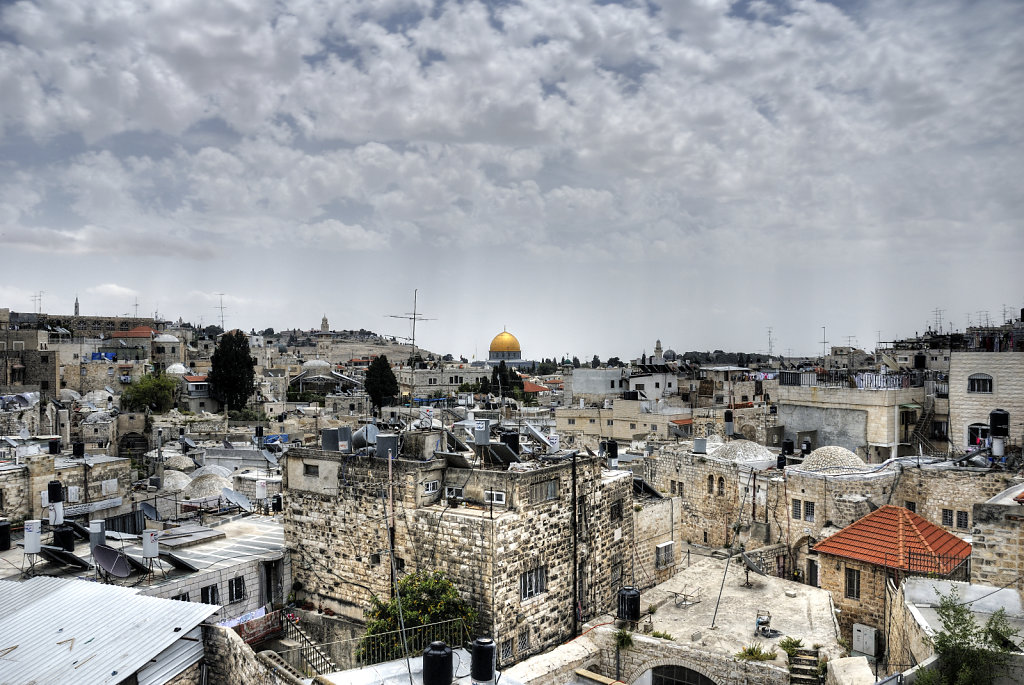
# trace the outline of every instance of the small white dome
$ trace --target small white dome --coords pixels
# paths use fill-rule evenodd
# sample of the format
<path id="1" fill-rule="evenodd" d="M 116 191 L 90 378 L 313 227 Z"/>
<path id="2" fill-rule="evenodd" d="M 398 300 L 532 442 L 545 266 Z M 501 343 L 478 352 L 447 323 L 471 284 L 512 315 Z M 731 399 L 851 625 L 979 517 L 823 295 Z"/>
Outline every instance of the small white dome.
<path id="1" fill-rule="evenodd" d="M 168 334 L 162 334 L 153 339 L 153 343 L 176 343 L 181 342 L 175 336 Z"/>
<path id="2" fill-rule="evenodd" d="M 174 363 L 167 367 L 164 373 L 170 375 L 184 375 L 190 372 L 182 363 Z"/>
<path id="3" fill-rule="evenodd" d="M 324 373 L 329 371 L 331 367 L 330 363 L 321 359 L 314 359 L 303 363 L 302 368 L 305 371 L 309 371 L 312 373 Z"/>
<path id="4" fill-rule="evenodd" d="M 839 446 L 822 446 L 811 452 L 801 465 L 802 470 L 815 471 L 839 471 L 855 469 L 864 469 L 866 465 L 862 459 L 850 450 Z"/>

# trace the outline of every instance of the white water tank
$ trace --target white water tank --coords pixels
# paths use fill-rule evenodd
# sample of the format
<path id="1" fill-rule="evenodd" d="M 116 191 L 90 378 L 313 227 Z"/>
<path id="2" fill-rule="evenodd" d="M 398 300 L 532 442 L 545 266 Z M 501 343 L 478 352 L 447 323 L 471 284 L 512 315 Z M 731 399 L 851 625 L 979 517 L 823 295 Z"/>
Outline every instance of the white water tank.
<path id="1" fill-rule="evenodd" d="M 267 480 L 256 480 L 256 500 L 262 500 L 267 498 Z"/>
<path id="2" fill-rule="evenodd" d="M 41 520 L 27 520 L 24 524 L 24 552 L 27 554 L 37 554 L 40 552 L 41 538 Z"/>
<path id="3" fill-rule="evenodd" d="M 143 558 L 150 559 L 159 557 L 159 548 L 158 537 L 159 531 L 155 530 L 145 530 L 142 535 Z"/>

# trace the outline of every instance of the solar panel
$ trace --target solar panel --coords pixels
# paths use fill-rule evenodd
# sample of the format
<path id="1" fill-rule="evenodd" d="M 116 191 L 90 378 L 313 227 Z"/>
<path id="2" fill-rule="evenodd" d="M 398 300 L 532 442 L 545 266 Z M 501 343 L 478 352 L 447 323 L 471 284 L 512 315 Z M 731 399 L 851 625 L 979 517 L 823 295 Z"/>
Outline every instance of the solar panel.
<path id="1" fill-rule="evenodd" d="M 95 561 L 106 573 L 119 578 L 126 578 L 130 576 L 131 572 L 131 568 L 125 556 L 119 550 L 104 544 L 96 545 L 93 555 Z"/>
<path id="2" fill-rule="evenodd" d="M 548 448 L 553 447 L 547 437 L 542 434 L 538 429 L 529 423 L 525 423 L 525 428 L 533 438 Z"/>
<path id="3" fill-rule="evenodd" d="M 458 468 L 472 468 L 472 464 L 469 462 L 464 454 L 448 452 L 441 453 L 436 451 L 435 455 L 443 455 L 448 466 Z"/>
<path id="4" fill-rule="evenodd" d="M 60 565 L 73 566 L 83 570 L 87 570 L 92 568 L 91 564 L 75 555 L 60 548 L 48 545 L 40 545 L 40 556 L 49 561 Z"/>
<path id="5" fill-rule="evenodd" d="M 159 554 L 159 558 L 171 564 L 175 568 L 182 571 L 191 572 L 198 572 L 199 569 L 194 566 L 190 563 L 176 556 L 170 552 L 162 551 Z"/>
<path id="6" fill-rule="evenodd" d="M 510 464 L 521 461 L 512 449 L 506 444 L 499 442 L 493 442 L 488 445 L 490 456 L 497 462 L 504 464 Z"/>
<path id="7" fill-rule="evenodd" d="M 86 528 L 74 521 L 70 520 L 66 520 L 65 525 L 71 528 L 80 539 L 85 540 L 90 540 L 90 531 Z"/>

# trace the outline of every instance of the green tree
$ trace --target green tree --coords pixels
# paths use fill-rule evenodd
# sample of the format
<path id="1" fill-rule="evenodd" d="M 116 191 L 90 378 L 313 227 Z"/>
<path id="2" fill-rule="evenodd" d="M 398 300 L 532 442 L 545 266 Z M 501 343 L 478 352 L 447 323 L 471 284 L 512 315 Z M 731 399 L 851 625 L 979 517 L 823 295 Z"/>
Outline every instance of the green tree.
<path id="1" fill-rule="evenodd" d="M 600 358 L 595 354 L 591 362 L 591 368 L 596 369 L 600 367 L 601 363 Z"/>
<path id="2" fill-rule="evenodd" d="M 399 394 L 399 384 L 385 355 L 380 355 L 373 360 L 367 370 L 365 380 L 365 388 L 375 409 L 379 410 L 385 403 L 390 401 Z"/>
<path id="3" fill-rule="evenodd" d="M 256 389 L 255 378 L 256 359 L 251 356 L 247 335 L 240 331 L 233 331 L 222 336 L 212 356 L 208 382 L 212 396 L 232 409 L 243 409 Z"/>
<path id="4" fill-rule="evenodd" d="M 145 375 L 139 381 L 126 389 L 121 396 L 121 409 L 129 411 L 142 411 L 149 409 L 157 413 L 166 412 L 174 406 L 176 395 L 179 388 L 179 382 L 175 377 L 163 375 Z"/>
<path id="5" fill-rule="evenodd" d="M 558 368 L 555 362 L 546 358 L 545 357 L 537 367 L 536 372 L 540 375 L 549 375 L 557 373 Z"/>
<path id="6" fill-rule="evenodd" d="M 577 356 L 573 356 L 572 359 L 572 364 L 573 368 L 579 368 L 581 367 L 581 363 Z"/>
<path id="7" fill-rule="evenodd" d="M 932 637 L 933 646 L 940 659 L 939 674 L 944 685 L 991 685 L 1007 666 L 1009 653 L 1014 650 L 1012 639 L 1018 635 L 1008 622 L 1005 611 L 1001 608 L 991 615 L 982 627 L 976 623 L 969 603 L 960 602 L 957 589 L 955 585 L 948 595 L 939 594 L 939 604 L 937 612 L 943 628 Z"/>
<path id="8" fill-rule="evenodd" d="M 404 576 L 397 582 L 407 642 L 420 650 L 425 646 L 422 642 L 434 639 L 416 630 L 418 626 L 457 619 L 461 620 L 467 638 L 477 619 L 477 611 L 460 596 L 454 584 L 442 571 L 421 571 Z M 387 601 L 373 595 L 371 599 L 371 606 L 366 613 L 366 634 L 360 644 L 358 657 L 364 661 L 369 654 L 375 655 L 374 661 L 394 659 L 402 656 L 398 600 L 393 597 Z"/>

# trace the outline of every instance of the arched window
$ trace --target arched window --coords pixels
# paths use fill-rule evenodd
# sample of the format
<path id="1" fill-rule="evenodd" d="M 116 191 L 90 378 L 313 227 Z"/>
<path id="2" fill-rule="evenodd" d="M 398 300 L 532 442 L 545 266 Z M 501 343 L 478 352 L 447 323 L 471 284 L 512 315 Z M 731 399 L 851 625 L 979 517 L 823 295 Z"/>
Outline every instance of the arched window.
<path id="1" fill-rule="evenodd" d="M 659 666 L 652 669 L 652 685 L 717 685 L 714 681 L 707 677 L 691 669 L 677 665 L 668 665 L 666 666 Z"/>
<path id="2" fill-rule="evenodd" d="M 708 494 L 714 494 L 714 477 L 709 474 L 707 484 L 707 490 Z"/>
<path id="3" fill-rule="evenodd" d="M 719 476 L 718 481 L 718 495 L 724 495 L 725 493 L 724 482 L 724 478 Z"/>
<path id="4" fill-rule="evenodd" d="M 989 425 L 982 423 L 969 424 L 967 428 L 968 433 L 967 438 L 967 444 L 969 448 L 975 448 L 985 444 L 990 434 L 990 429 Z"/>
<path id="5" fill-rule="evenodd" d="M 967 390 L 968 393 L 993 393 L 993 380 L 990 375 L 982 373 L 969 375 Z"/>

